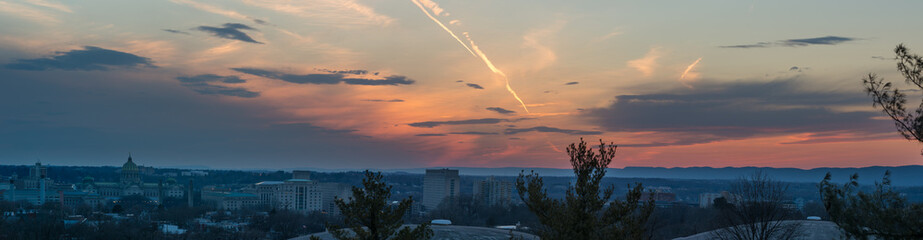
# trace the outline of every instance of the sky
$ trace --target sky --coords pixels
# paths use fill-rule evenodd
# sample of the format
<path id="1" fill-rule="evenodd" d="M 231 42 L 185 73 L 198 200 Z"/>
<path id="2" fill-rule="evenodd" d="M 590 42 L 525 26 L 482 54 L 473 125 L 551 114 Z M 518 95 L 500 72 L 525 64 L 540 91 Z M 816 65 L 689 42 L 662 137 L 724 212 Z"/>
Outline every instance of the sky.
<path id="1" fill-rule="evenodd" d="M 624 1 L 246 0 L 65 1 L 49 0 L 0 1 L 0 164 L 121 165 L 130 151 L 136 163 L 149 166 L 202 166 L 239 169 L 326 168 L 515 167 L 569 168 L 566 146 L 582 139 L 619 145 L 612 167 L 639 166 L 670 167 L 731 167 L 750 166 L 808 168 L 912 165 L 923 163 L 921 144 L 905 140 L 896 131 L 890 119 L 872 107 L 871 98 L 863 92 L 862 77 L 874 72 L 907 91 L 916 102 L 921 92 L 906 85 L 896 70 L 893 49 L 901 42 L 913 50 L 923 49 L 923 33 L 914 27 L 923 20 L 921 1 Z"/>

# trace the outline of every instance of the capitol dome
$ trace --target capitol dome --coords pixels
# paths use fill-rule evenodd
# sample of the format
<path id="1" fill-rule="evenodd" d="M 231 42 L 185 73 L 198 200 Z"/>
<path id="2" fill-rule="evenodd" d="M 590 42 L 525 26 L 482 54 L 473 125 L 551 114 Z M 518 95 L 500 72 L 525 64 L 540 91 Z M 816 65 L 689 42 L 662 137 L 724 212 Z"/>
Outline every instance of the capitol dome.
<path id="1" fill-rule="evenodd" d="M 122 172 L 135 172 L 139 171 L 139 169 L 137 165 L 132 161 L 131 155 L 129 155 L 128 160 L 122 167 Z"/>

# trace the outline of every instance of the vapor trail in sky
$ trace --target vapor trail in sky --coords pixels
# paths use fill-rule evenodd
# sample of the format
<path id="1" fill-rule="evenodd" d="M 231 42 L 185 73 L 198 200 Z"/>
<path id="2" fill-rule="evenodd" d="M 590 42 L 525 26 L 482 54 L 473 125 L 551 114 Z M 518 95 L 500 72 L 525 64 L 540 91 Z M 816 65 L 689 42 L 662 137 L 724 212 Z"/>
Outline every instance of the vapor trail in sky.
<path id="1" fill-rule="evenodd" d="M 686 82 L 685 79 L 687 75 L 702 59 L 702 57 L 701 57 L 687 67 L 683 73 L 680 78 L 680 82 L 684 85 L 690 88 L 694 88 Z"/>
<path id="2" fill-rule="evenodd" d="M 526 113 L 530 113 L 525 103 L 511 87 L 508 78 L 501 70 L 497 69 L 482 51 L 478 48 L 470 37 L 466 32 L 463 33 L 469 42 L 471 47 L 467 45 L 459 38 L 454 33 L 431 14 L 426 9 L 418 0 L 410 0 L 416 5 L 432 20 L 440 26 L 454 38 L 474 56 L 476 57 L 480 57 L 492 72 L 500 76 L 504 79 L 506 88 L 521 105 Z"/>
<path id="3" fill-rule="evenodd" d="M 419 7 L 427 16 L 441 27 L 447 32 L 454 38 L 474 56 L 478 57 L 477 56 L 465 43 L 440 21 L 430 14 L 418 0 L 410 0 Z"/>
<path id="4" fill-rule="evenodd" d="M 531 113 L 522 99 L 518 95 L 510 86 L 509 78 L 501 70 L 497 69 L 487 57 L 478 47 L 473 41 L 470 37 L 467 32 L 464 32 L 465 37 L 469 42 L 474 51 L 483 61 L 488 67 L 491 71 L 500 76 L 504 79 L 506 88 L 521 105 L 526 113 Z"/>
<path id="5" fill-rule="evenodd" d="M 430 18 L 450 34 L 464 47 L 476 57 L 479 57 L 493 73 L 503 78 L 506 90 L 518 101 L 527 114 L 531 114 L 527 106 L 524 102 L 512 88 L 509 79 L 504 72 L 495 67 L 485 54 L 478 47 L 471 38 L 467 32 L 462 32 L 470 44 L 470 48 L 462 41 L 449 29 L 428 12 L 424 6 L 416 0 L 411 0 L 415 4 Z M 556 152 L 563 152 L 548 140 L 548 136 L 544 133 L 542 133 L 548 145 Z M 537 119 L 541 124 L 541 119 L 536 118 Z"/>

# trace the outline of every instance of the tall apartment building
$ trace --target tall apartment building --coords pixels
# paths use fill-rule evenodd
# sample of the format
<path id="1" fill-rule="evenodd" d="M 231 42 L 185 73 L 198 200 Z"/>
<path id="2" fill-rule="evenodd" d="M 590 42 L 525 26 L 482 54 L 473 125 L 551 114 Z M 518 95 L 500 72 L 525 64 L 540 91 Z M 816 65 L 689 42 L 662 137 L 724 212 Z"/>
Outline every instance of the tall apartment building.
<path id="1" fill-rule="evenodd" d="M 490 205 L 505 205 L 510 203 L 511 199 L 511 194 L 513 186 L 512 182 L 496 180 L 492 177 L 490 177 L 484 180 L 475 182 L 473 188 L 473 194 L 476 199 Z"/>
<path id="2" fill-rule="evenodd" d="M 427 169 L 424 180 L 423 198 L 422 205 L 428 210 L 435 209 L 446 197 L 457 197 L 459 194 L 459 189 L 460 179 L 458 174 L 458 170 L 442 169 Z"/>
<path id="3" fill-rule="evenodd" d="M 335 203 L 335 199 L 342 199 L 348 202 L 352 194 L 351 188 L 349 184 L 332 182 L 330 183 L 319 183 L 318 188 L 321 193 L 321 197 L 322 211 L 333 214 L 340 214 L 339 210 Z"/>

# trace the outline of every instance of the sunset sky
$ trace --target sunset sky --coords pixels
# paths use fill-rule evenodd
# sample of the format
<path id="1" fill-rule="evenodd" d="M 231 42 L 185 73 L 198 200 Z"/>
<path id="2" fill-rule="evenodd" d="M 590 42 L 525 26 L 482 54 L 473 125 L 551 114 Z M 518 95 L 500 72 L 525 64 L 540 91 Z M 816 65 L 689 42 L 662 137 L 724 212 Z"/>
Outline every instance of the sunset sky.
<path id="1" fill-rule="evenodd" d="M 131 151 L 137 163 L 150 166 L 207 166 L 217 168 L 407 168 L 449 166 L 468 167 L 569 167 L 565 146 L 580 139 L 613 141 L 620 146 L 613 167 L 638 166 L 679 167 L 699 166 L 844 167 L 923 164 L 922 145 L 903 139 L 862 90 L 862 77 L 873 72 L 910 90 L 896 70 L 892 48 L 903 42 L 915 53 L 923 53 L 922 1 L 630 1 L 246 0 L 64 1 L 50 0 L 0 1 L 0 164 L 105 165 L 120 165 Z M 920 91 L 908 91 L 914 108 Z"/>

